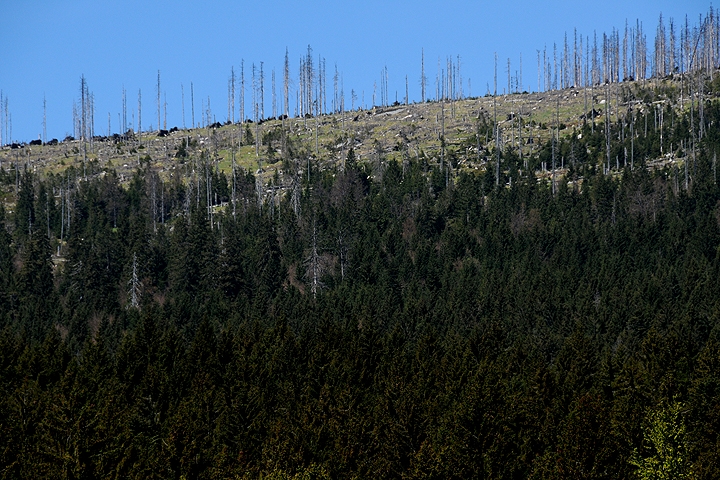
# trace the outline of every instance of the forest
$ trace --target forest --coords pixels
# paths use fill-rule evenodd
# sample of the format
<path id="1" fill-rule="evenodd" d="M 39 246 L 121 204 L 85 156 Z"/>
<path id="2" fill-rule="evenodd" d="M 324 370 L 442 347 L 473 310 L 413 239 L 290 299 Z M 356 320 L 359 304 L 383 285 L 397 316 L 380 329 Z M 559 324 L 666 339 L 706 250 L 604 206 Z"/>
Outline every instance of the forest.
<path id="1" fill-rule="evenodd" d="M 720 467 L 720 192 L 716 158 L 720 145 L 720 78 L 713 68 L 675 75 L 663 67 L 659 78 L 622 89 L 624 113 L 595 115 L 596 98 L 575 126 L 551 121 L 539 143 L 525 149 L 502 135 L 497 121 L 478 114 L 467 142 L 446 142 L 444 129 L 434 152 L 396 147 L 360 157 L 352 147 L 334 153 L 337 161 L 318 158 L 318 138 L 294 136 L 284 124 L 260 137 L 246 124 L 246 142 L 277 162 L 278 170 L 223 168 L 188 134 L 170 158 L 176 170 L 159 169 L 149 153 L 140 155 L 130 177 L 96 161 L 75 161 L 57 170 L 40 170 L 17 161 L 0 166 L 0 478 L 451 478 L 526 479 L 717 478 Z M 468 158 L 483 155 L 482 169 L 467 165 Z"/>
<path id="2" fill-rule="evenodd" d="M 351 149 L 343 164 L 302 175 L 299 198 L 285 196 L 272 203 L 258 198 L 252 172 L 231 180 L 214 170 L 201 174 L 212 181 L 159 182 L 155 171 L 141 166 L 125 189 L 112 171 L 83 173 L 72 166 L 62 174 L 44 176 L 1 169 L 0 182 L 7 188 L 19 187 L 14 213 L 0 211 L 0 419 L 0 473 L 5 478 L 245 478 L 475 477 L 488 478 L 628 478 L 662 468 L 674 472 L 674 478 L 714 478 L 720 469 L 720 341 L 717 320 L 720 307 L 720 195 L 716 172 L 720 104 L 708 98 L 704 108 L 705 134 L 681 162 L 650 170 L 640 159 L 659 155 L 660 132 L 653 129 L 634 140 L 636 162 L 613 174 L 580 154 L 563 179 L 538 181 L 511 149 L 502 152 L 502 181 L 496 185 L 496 171 L 458 172 L 451 182 L 436 163 L 422 157 L 376 165 L 357 162 Z M 604 152 L 607 129 L 587 123 L 579 134 L 546 143 L 533 161 L 561 152 Z M 663 133 L 676 146 L 693 140 L 687 112 Z M 208 209 L 207 198 L 228 198 L 233 183 L 238 202 L 223 209 Z M 53 191 L 68 197 L 57 203 Z"/>

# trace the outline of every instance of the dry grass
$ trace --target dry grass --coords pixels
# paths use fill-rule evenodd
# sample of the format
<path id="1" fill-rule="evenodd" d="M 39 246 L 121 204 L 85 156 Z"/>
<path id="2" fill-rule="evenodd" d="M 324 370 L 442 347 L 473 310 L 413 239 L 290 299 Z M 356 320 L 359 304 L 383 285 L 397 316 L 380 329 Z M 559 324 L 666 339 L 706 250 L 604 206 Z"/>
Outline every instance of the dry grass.
<path id="1" fill-rule="evenodd" d="M 549 139 L 558 122 L 568 127 L 560 131 L 561 136 L 571 135 L 582 122 L 580 115 L 594 107 L 604 113 L 597 121 L 603 121 L 608 106 L 600 103 L 606 96 L 605 86 L 592 89 L 569 89 L 539 93 L 529 93 L 441 102 L 431 102 L 348 112 L 311 118 L 291 118 L 284 121 L 273 120 L 250 126 L 256 138 L 273 129 L 284 128 L 301 151 L 325 165 L 342 162 L 352 147 L 359 161 L 375 161 L 379 158 L 400 160 L 425 154 L 431 163 L 439 159 L 443 130 L 447 146 L 458 151 L 463 168 L 483 169 L 486 162 L 485 154 L 493 149 L 492 130 L 493 118 L 497 118 L 504 143 L 518 144 L 521 133 L 526 154 L 537 149 Z M 190 172 L 202 162 L 208 161 L 227 174 L 231 173 L 233 153 L 237 167 L 254 173 L 262 166 L 266 179 L 282 168 L 282 151 L 270 157 L 265 146 L 260 146 L 258 154 L 254 145 L 237 146 L 246 126 L 235 124 L 215 129 L 201 128 L 178 131 L 161 138 L 152 133 L 145 133 L 125 142 L 95 142 L 84 145 L 80 141 L 63 142 L 57 145 L 34 146 L 11 150 L 7 147 L 0 150 L 0 165 L 7 170 L 17 165 L 26 166 L 42 176 L 60 175 L 72 165 L 83 172 L 84 161 L 94 163 L 96 171 L 108 168 L 116 170 L 122 182 L 128 182 L 135 170 L 149 155 L 152 167 L 163 178 L 167 179 L 179 172 Z M 628 105 L 616 105 L 621 89 L 637 91 L 639 85 L 632 83 L 609 85 L 607 95 L 610 99 L 611 115 L 624 111 Z M 175 158 L 178 148 L 186 139 L 191 142 L 187 158 Z M 672 91 L 674 87 L 672 81 L 658 81 L 657 90 Z M 480 138 L 480 154 L 478 158 L 476 133 Z M 522 119 L 522 128 L 515 119 L 519 115 Z M 529 137 L 535 142 L 531 145 L 525 144 Z"/>

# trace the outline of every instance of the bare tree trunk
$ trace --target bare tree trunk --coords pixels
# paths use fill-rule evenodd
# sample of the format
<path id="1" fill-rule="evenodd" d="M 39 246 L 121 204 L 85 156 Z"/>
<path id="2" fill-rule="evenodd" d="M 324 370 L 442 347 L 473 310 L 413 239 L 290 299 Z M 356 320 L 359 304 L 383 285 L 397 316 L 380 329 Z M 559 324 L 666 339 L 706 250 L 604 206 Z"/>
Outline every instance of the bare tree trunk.
<path id="1" fill-rule="evenodd" d="M 86 81 L 83 74 L 81 78 L 81 136 L 83 143 L 83 175 L 86 180 L 87 147 L 86 130 L 87 108 L 86 102 L 87 98 L 87 86 Z"/>
<path id="2" fill-rule="evenodd" d="M 426 83 L 427 79 L 425 75 L 424 60 L 424 49 L 421 49 L 421 75 L 420 79 L 421 85 L 421 99 L 422 103 L 425 103 L 426 95 Z"/>
<path id="3" fill-rule="evenodd" d="M 549 57 L 547 53 L 547 46 L 545 46 L 543 50 L 543 91 L 547 92 L 547 91 L 551 89 L 552 82 L 551 81 L 551 67 L 549 61 Z"/>
<path id="4" fill-rule="evenodd" d="M 597 34 L 594 30 L 594 36 L 592 52 L 592 62 L 591 77 L 592 75 L 591 83 L 594 85 L 600 82 L 599 66 L 598 53 Z"/>
<path id="5" fill-rule="evenodd" d="M 6 94 L 4 100 L 4 108 L 5 116 L 4 114 L 5 122 L 5 132 L 6 130 L 5 141 L 7 143 L 12 143 L 11 121 L 9 111 L 9 100 Z M 0 108 L 2 108 L 2 105 L 0 105 Z"/>
<path id="6" fill-rule="evenodd" d="M 47 107 L 45 95 L 43 97 L 43 137 L 42 139 L 43 143 L 47 143 Z M 0 132 L 0 147 L 2 144 L 2 137 Z M 0 96 L 0 106 L 2 102 L 1 97 Z"/>
<path id="7" fill-rule="evenodd" d="M 230 78 L 228 78 L 227 87 L 227 113 L 226 122 L 231 124 L 232 120 L 232 113 L 233 115 L 232 108 L 232 82 Z"/>
<path id="8" fill-rule="evenodd" d="M 384 69 L 384 75 L 385 95 L 386 103 L 389 104 L 388 86 L 389 80 L 388 70 L 387 65 L 386 65 Z"/>
<path id="9" fill-rule="evenodd" d="M 305 62 L 305 70 L 306 70 L 304 86 L 305 86 L 306 104 L 305 113 L 312 113 L 313 102 L 314 78 L 314 71 L 312 57 L 312 48 L 308 44 L 307 55 Z"/>
<path id="10" fill-rule="evenodd" d="M 608 173 L 610 169 L 610 107 L 609 86 L 606 82 L 605 88 L 606 100 L 606 109 L 605 122 L 606 144 L 606 155 L 607 157 Z"/>
<path id="11" fill-rule="evenodd" d="M 142 131 L 142 122 L 141 124 L 142 118 L 141 114 L 142 110 L 141 105 L 142 101 L 141 90 L 140 88 L 138 91 L 138 139 L 139 141 L 141 137 L 140 135 Z M 183 128 L 184 126 L 184 97 L 183 99 Z"/>
<path id="12" fill-rule="evenodd" d="M 464 99 L 463 84 L 461 69 L 461 59 L 460 55 L 457 55 L 456 60 L 456 82 L 458 99 Z M 520 54 L 520 83 L 522 86 L 522 54 Z"/>
<path id="13" fill-rule="evenodd" d="M 160 74 L 160 70 L 158 70 L 157 79 L 157 127 L 158 133 L 161 128 L 161 91 Z"/>
<path id="14" fill-rule="evenodd" d="M 319 114 L 323 114 L 327 112 L 327 102 L 326 69 L 326 61 L 324 57 L 319 61 L 321 65 L 321 71 L 319 85 L 320 83 L 320 95 Z"/>
<path id="15" fill-rule="evenodd" d="M 406 107 L 409 103 L 409 88 L 408 81 L 408 77 L 406 74 L 406 88 L 405 103 Z"/>
<path id="16" fill-rule="evenodd" d="M 151 212 L 152 210 L 153 232 L 157 233 L 156 219 L 157 217 L 157 210 L 156 187 L 156 177 L 153 175 L 151 178 L 152 183 L 151 186 L 151 197 L 152 205 Z"/>
<path id="17" fill-rule="evenodd" d="M 629 40 L 628 23 L 626 19 L 623 39 L 622 50 L 622 62 L 623 80 L 629 80 L 630 76 L 628 73 L 628 45 L 629 47 L 628 38 Z"/>
<path id="18" fill-rule="evenodd" d="M 339 107 L 338 86 L 339 76 L 337 68 L 337 64 L 335 64 L 335 72 L 333 78 L 333 96 L 332 109 L 333 113 L 339 112 Z"/>
<path id="19" fill-rule="evenodd" d="M 553 82 L 552 89 L 557 90 L 558 88 L 558 76 L 557 53 L 557 46 L 554 42 L 553 47 Z"/>
<path id="20" fill-rule="evenodd" d="M 284 65 L 284 114 L 289 117 L 289 80 L 290 76 L 289 65 L 289 58 L 288 49 L 286 48 L 285 60 Z"/>
<path id="21" fill-rule="evenodd" d="M 509 95 L 512 93 L 511 80 L 511 61 L 509 57 L 507 60 L 507 76 L 508 82 L 507 95 Z"/>
<path id="22" fill-rule="evenodd" d="M 122 90 L 122 133 L 123 137 L 127 139 L 126 137 L 128 129 L 127 126 L 127 104 L 126 91 L 123 85 Z"/>
<path id="23" fill-rule="evenodd" d="M 573 82 L 577 88 L 582 84 L 582 36 L 580 36 L 580 50 L 578 50 L 577 33 L 577 28 L 575 28 L 574 33 L 575 41 L 573 51 L 573 66 L 574 78 Z"/>
<path id="24" fill-rule="evenodd" d="M 562 88 L 569 88 L 569 50 L 567 38 L 567 32 L 565 32 L 564 39 L 564 47 L 562 64 L 563 68 L 563 84 Z"/>
<path id="25" fill-rule="evenodd" d="M 631 170 L 635 169 L 634 168 L 634 140 L 635 136 L 634 131 L 635 116 L 633 110 L 630 124 L 631 146 Z"/>
<path id="26" fill-rule="evenodd" d="M 240 113 L 239 111 L 240 118 L 240 122 L 244 123 L 246 118 L 245 107 L 245 88 L 244 65 L 244 59 L 241 59 L 241 75 L 240 80 L 241 84 L 240 93 Z M 240 143 L 242 143 L 242 128 L 240 131 Z"/>
<path id="27" fill-rule="evenodd" d="M 265 119 L 264 104 L 264 62 L 260 61 L 259 80 L 259 93 L 260 115 L 260 119 Z"/>
<path id="28" fill-rule="evenodd" d="M 276 86 L 275 75 L 275 71 L 274 68 L 271 72 L 271 82 L 272 104 L 272 116 L 273 118 L 277 118 L 277 109 Z"/>
<path id="29" fill-rule="evenodd" d="M 314 300 L 316 299 L 317 293 L 323 286 L 321 281 L 321 277 L 324 272 L 324 267 L 322 259 L 318 251 L 316 221 L 313 219 L 312 245 L 310 255 L 305 259 L 306 270 L 306 277 L 310 283 L 311 291 Z"/>
<path id="30" fill-rule="evenodd" d="M 234 67 L 231 67 L 231 96 L 232 102 L 231 121 L 234 125 L 235 121 L 236 101 L 235 93 L 236 83 L 236 77 Z"/>

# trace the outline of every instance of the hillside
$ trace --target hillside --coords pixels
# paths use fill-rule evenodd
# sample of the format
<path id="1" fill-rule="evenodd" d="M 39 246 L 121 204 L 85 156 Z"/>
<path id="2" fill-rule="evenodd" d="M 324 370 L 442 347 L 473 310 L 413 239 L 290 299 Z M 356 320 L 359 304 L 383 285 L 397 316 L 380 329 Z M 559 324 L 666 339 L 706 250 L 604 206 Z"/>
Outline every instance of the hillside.
<path id="1" fill-rule="evenodd" d="M 525 165 L 539 177 L 545 176 L 552 167 L 538 162 L 538 154 L 556 133 L 564 140 L 577 133 L 594 118 L 601 130 L 609 110 L 611 121 L 629 128 L 630 116 L 650 118 L 651 129 L 658 130 L 658 106 L 676 116 L 692 108 L 680 75 L 660 80 L 615 83 L 588 88 L 576 88 L 538 93 L 526 93 L 383 107 L 304 118 L 270 119 L 259 123 L 217 124 L 217 128 L 177 129 L 162 137 L 155 132 L 132 133 L 114 138 L 98 137 L 86 142 L 70 139 L 54 144 L 5 146 L 0 152 L 0 166 L 9 172 L 16 165 L 27 167 L 41 175 L 59 175 L 71 166 L 97 173 L 109 169 L 116 170 L 125 184 L 141 162 L 147 163 L 167 181 L 174 173 L 187 177 L 197 168 L 197 161 L 208 162 L 227 175 L 231 175 L 234 155 L 237 169 L 262 174 L 266 182 L 278 171 L 281 188 L 286 189 L 291 185 L 288 176 L 289 162 L 296 162 L 300 171 L 309 158 L 321 168 L 342 165 L 351 147 L 359 162 L 402 161 L 422 155 L 432 164 L 440 164 L 445 154 L 450 158 L 454 169 L 483 171 L 495 159 L 494 118 L 501 135 L 501 148 L 525 157 Z M 667 144 L 661 157 L 643 159 L 650 163 L 675 162 L 680 146 Z M 708 84 L 702 99 L 713 99 L 717 93 L 714 84 Z M 292 143 L 291 151 L 282 152 L 284 140 L 282 131 Z M 565 173 L 563 158 L 557 158 L 557 176 Z M 445 151 L 440 139 L 444 131 Z M 594 160 L 603 162 L 600 154 Z M 693 101 L 701 96 L 695 92 Z M 684 98 L 678 93 L 685 90 Z"/>
<path id="2" fill-rule="evenodd" d="M 715 479 L 720 468 L 720 283 L 720 197 L 716 153 L 720 148 L 720 113 L 716 73 L 601 87 L 586 97 L 599 116 L 584 122 L 585 91 L 577 89 L 381 108 L 370 111 L 178 131 L 163 137 L 147 133 L 116 141 L 66 142 L 2 150 L 0 219 L 0 478 L 658 478 L 662 475 Z M 495 106 L 501 138 L 493 136 Z"/>

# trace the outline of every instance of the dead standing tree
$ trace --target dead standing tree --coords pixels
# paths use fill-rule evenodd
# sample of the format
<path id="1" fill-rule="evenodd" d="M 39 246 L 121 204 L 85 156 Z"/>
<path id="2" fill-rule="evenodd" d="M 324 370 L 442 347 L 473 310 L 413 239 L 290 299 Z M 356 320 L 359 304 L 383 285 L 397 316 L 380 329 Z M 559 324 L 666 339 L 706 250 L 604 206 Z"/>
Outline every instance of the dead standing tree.
<path id="1" fill-rule="evenodd" d="M 421 102 L 425 104 L 426 92 L 426 87 L 427 79 L 425 75 L 424 60 L 424 49 L 421 49 L 421 74 L 420 78 L 421 92 Z"/>
<path id="2" fill-rule="evenodd" d="M 324 285 L 321 279 L 327 267 L 325 259 L 318 251 L 318 240 L 316 220 L 313 220 L 310 252 L 304 263 L 306 268 L 305 278 L 310 285 L 311 292 L 313 296 L 313 299 L 316 299 L 318 291 L 322 289 Z"/>
<path id="3" fill-rule="evenodd" d="M 132 270 L 131 277 L 128 283 L 129 287 L 128 296 L 130 297 L 130 301 L 127 306 L 128 309 L 131 308 L 138 310 L 140 309 L 140 304 L 142 292 L 142 285 L 139 279 L 138 267 L 137 262 L 137 256 L 134 252 L 133 257 Z"/>
<path id="4" fill-rule="evenodd" d="M 160 74 L 160 70 L 158 70 L 157 77 L 157 131 L 159 132 L 161 128 L 161 93 Z"/>
<path id="5" fill-rule="evenodd" d="M 284 116 L 287 117 L 289 116 L 289 88 L 290 76 L 289 57 L 289 53 L 287 47 L 286 49 L 284 65 L 284 83 L 283 87 L 284 101 Z"/>
<path id="6" fill-rule="evenodd" d="M 81 79 L 81 113 L 79 121 L 80 121 L 80 136 L 83 143 L 83 178 L 87 178 L 86 166 L 87 162 L 87 153 L 88 111 L 88 89 L 86 80 L 82 74 Z"/>

